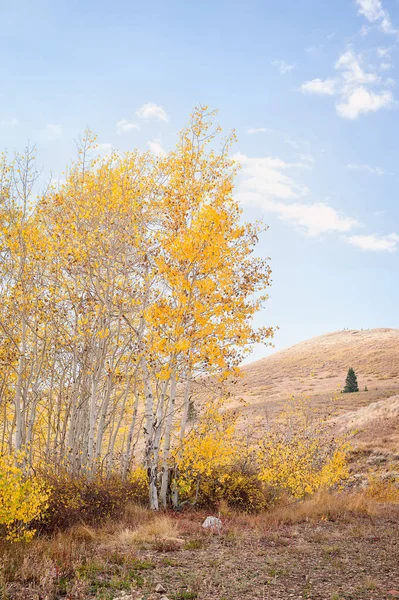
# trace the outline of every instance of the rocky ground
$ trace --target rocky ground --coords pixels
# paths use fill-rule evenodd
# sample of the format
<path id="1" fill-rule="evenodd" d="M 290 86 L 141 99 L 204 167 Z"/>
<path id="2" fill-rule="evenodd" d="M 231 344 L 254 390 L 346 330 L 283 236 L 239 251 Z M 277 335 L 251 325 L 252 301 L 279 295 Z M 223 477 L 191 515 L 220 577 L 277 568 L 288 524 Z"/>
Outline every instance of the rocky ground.
<path id="1" fill-rule="evenodd" d="M 10 556 L 3 555 L 0 562 L 3 571 L 0 597 L 5 600 L 87 600 L 91 599 L 114 600 L 277 600 L 295 599 L 332 600 L 355 600 L 399 598 L 399 506 L 383 506 L 376 512 L 348 506 L 344 512 L 337 504 L 333 510 L 326 503 L 325 511 L 319 506 L 311 508 L 309 514 L 293 509 L 291 524 L 288 512 L 274 523 L 263 515 L 255 516 L 233 515 L 223 517 L 223 530 L 204 530 L 201 526 L 204 515 L 196 514 L 174 516 L 169 524 L 164 517 L 142 536 L 119 530 L 99 533 L 82 530 L 46 543 L 42 540 L 31 546 L 27 555 L 15 557 L 21 566 L 17 577 Z M 157 529 L 165 533 L 149 535 Z"/>
<path id="2" fill-rule="evenodd" d="M 399 530 L 397 517 L 373 519 L 366 517 L 349 522 L 336 522 L 326 521 L 279 527 L 265 532 L 260 536 L 245 531 L 239 532 L 226 531 L 220 535 L 194 538 L 187 542 L 183 548 L 169 552 L 143 552 L 141 558 L 151 562 L 153 568 L 146 573 L 142 590 L 136 591 L 132 598 L 157 598 L 158 593 L 152 593 L 157 583 L 161 583 L 169 600 L 224 600 L 261 599 L 280 600 L 293 599 L 334 600 L 399 598 Z"/>

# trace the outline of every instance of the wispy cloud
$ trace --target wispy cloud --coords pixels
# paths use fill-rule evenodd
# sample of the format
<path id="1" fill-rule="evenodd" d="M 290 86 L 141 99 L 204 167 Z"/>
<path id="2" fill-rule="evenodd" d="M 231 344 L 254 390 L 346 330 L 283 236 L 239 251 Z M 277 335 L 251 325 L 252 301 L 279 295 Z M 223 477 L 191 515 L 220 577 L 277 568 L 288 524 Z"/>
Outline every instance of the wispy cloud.
<path id="1" fill-rule="evenodd" d="M 377 54 L 379 58 L 389 58 L 390 56 L 391 48 L 387 47 L 378 47 L 377 50 Z"/>
<path id="2" fill-rule="evenodd" d="M 309 204 L 301 203 L 285 204 L 285 203 L 266 200 L 263 207 L 266 212 L 274 213 L 282 220 L 299 229 L 308 236 L 318 236 L 328 233 L 345 233 L 350 231 L 359 224 L 357 220 L 338 213 L 334 208 L 327 204 L 321 202 Z"/>
<path id="3" fill-rule="evenodd" d="M 149 148 L 152 153 L 158 156 L 161 156 L 166 154 L 166 152 L 160 140 L 159 139 L 155 139 L 147 142 L 147 144 Z"/>
<path id="4" fill-rule="evenodd" d="M 383 252 L 393 253 L 393 252 L 397 251 L 399 242 L 399 235 L 394 233 L 383 236 L 374 234 L 368 235 L 361 235 L 351 236 L 347 238 L 348 243 L 364 251 Z"/>
<path id="5" fill-rule="evenodd" d="M 393 27 L 388 11 L 383 6 L 381 0 L 355 0 L 358 7 L 358 13 L 366 18 L 371 24 L 378 23 L 381 31 L 386 34 L 398 35 L 399 31 Z"/>
<path id="6" fill-rule="evenodd" d="M 253 194 L 288 200 L 292 200 L 304 197 L 309 193 L 308 187 L 301 183 L 296 182 L 290 173 L 296 168 L 302 169 L 304 165 L 300 163 L 290 163 L 276 157 L 267 157 L 251 158 L 241 153 L 237 153 L 232 157 L 241 164 L 243 177 L 241 183 L 240 192 L 246 194 L 248 199 L 251 200 Z"/>
<path id="7" fill-rule="evenodd" d="M 375 175 L 380 176 L 384 175 L 385 171 L 380 167 L 366 164 L 348 163 L 346 166 L 347 169 L 355 171 L 365 171 L 371 174 Z"/>
<path id="8" fill-rule="evenodd" d="M 269 133 L 273 130 L 263 127 L 260 127 L 256 128 L 249 128 L 247 129 L 247 133 L 253 135 L 251 134 L 265 133 Z"/>
<path id="9" fill-rule="evenodd" d="M 303 233 L 310 236 L 318 236 L 322 234 L 332 232 L 347 233 L 360 224 L 355 219 L 341 214 L 325 202 L 309 203 L 304 201 L 310 192 L 309 188 L 295 179 L 295 172 L 308 166 L 305 161 L 298 163 L 289 163 L 278 158 L 274 157 L 251 158 L 243 154 L 237 154 L 234 158 L 242 164 L 241 176 L 237 192 L 237 197 L 241 203 L 255 205 L 261 208 L 266 213 L 274 214 L 282 221 L 297 228 Z"/>
<path id="10" fill-rule="evenodd" d="M 315 94 L 322 95 L 334 95 L 336 92 L 336 81 L 333 79 L 327 79 L 323 80 L 318 78 L 305 82 L 300 86 L 299 90 L 303 93 Z"/>
<path id="11" fill-rule="evenodd" d="M 116 130 L 118 135 L 121 135 L 125 133 L 130 133 L 135 130 L 139 130 L 140 128 L 141 127 L 137 124 L 132 122 L 128 122 L 126 119 L 120 119 L 116 124 Z"/>
<path id="12" fill-rule="evenodd" d="M 302 93 L 337 96 L 336 111 L 339 116 L 349 119 L 357 119 L 360 115 L 378 111 L 383 108 L 390 108 L 395 104 L 392 92 L 385 88 L 390 85 L 388 80 L 383 81 L 378 73 L 370 67 L 366 70 L 363 65 L 362 55 L 356 55 L 350 48 L 337 59 L 335 66 L 337 73 L 336 77 L 323 80 L 319 78 L 304 82 L 299 89 Z"/>
<path id="13" fill-rule="evenodd" d="M 148 102 L 139 108 L 136 112 L 137 116 L 143 119 L 157 119 L 165 122 L 169 122 L 169 117 L 163 107 L 152 102 Z"/>
<path id="14" fill-rule="evenodd" d="M 272 60 L 272 65 L 278 68 L 281 74 L 286 74 L 290 72 L 295 68 L 295 64 L 290 64 L 286 62 L 283 60 L 274 60 L 273 62 Z"/>
<path id="15" fill-rule="evenodd" d="M 328 200 L 313 202 L 309 200 L 310 192 L 308 186 L 301 182 L 301 172 L 313 164 L 313 159 L 307 155 L 300 155 L 300 162 L 288 162 L 276 157 L 260 157 L 252 158 L 242 153 L 238 153 L 232 157 L 241 164 L 241 168 L 236 195 L 237 199 L 244 205 L 256 206 L 266 213 L 274 215 L 287 225 L 293 227 L 306 236 L 317 237 L 328 234 L 340 234 L 345 242 L 363 251 L 386 252 L 395 252 L 399 246 L 399 235 L 393 233 L 389 235 L 368 234 L 362 235 L 352 235 L 353 230 L 364 226 L 357 219 L 338 210 L 330 204 Z M 346 167 L 353 170 L 364 170 L 376 175 L 382 175 L 383 171 L 380 167 L 350 163 Z"/>
<path id="16" fill-rule="evenodd" d="M 309 53 L 313 53 L 321 51 L 335 36 L 335 32 L 333 32 L 325 36 L 325 41 L 321 43 L 315 44 L 311 46 L 305 48 L 305 52 Z"/>

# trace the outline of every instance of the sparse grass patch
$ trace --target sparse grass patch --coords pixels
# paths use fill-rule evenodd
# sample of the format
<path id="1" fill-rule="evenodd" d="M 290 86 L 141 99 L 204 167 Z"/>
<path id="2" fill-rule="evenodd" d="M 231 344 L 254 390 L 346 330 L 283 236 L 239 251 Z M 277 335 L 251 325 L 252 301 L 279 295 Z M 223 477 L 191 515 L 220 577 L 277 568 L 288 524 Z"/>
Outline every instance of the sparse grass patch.
<path id="1" fill-rule="evenodd" d="M 205 542 L 204 539 L 196 538 L 194 538 L 194 539 L 186 541 L 184 545 L 184 549 L 187 550 L 197 550 L 201 549 L 205 546 Z"/>
<path id="2" fill-rule="evenodd" d="M 323 552 L 325 557 L 335 557 L 341 554 L 341 549 L 340 547 L 336 545 L 331 545 L 333 546 L 324 546 L 323 548 Z"/>

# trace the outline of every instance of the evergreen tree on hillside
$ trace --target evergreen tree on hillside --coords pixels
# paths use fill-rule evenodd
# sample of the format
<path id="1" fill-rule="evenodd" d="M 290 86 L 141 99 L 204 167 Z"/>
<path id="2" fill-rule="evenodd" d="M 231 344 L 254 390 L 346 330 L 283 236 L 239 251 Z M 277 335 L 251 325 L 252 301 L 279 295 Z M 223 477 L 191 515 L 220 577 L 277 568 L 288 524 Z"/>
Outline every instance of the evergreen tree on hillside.
<path id="1" fill-rule="evenodd" d="M 357 377 L 353 368 L 349 368 L 347 375 L 346 380 L 345 386 L 343 390 L 343 393 L 349 393 L 358 392 L 359 390 L 358 386 Z"/>

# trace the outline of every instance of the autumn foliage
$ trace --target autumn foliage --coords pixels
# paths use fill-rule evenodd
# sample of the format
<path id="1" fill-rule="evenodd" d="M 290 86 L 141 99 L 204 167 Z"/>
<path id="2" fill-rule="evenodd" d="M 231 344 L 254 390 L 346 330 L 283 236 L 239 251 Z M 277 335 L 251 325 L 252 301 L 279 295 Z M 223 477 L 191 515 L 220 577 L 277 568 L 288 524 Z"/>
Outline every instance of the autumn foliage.
<path id="1" fill-rule="evenodd" d="M 31 525 L 32 521 L 39 519 L 48 506 L 49 490 L 39 479 L 32 475 L 27 477 L 19 466 L 15 462 L 12 457 L 2 456 L 0 459 L 0 527 L 2 527 L 7 538 L 15 541 L 28 540 L 33 537 L 35 530 Z"/>
<path id="2" fill-rule="evenodd" d="M 99 158 L 94 137 L 88 132 L 80 146 L 76 162 L 65 171 L 65 181 L 48 187 L 37 199 L 34 194 L 37 176 L 33 150 L 11 160 L 4 154 L 0 161 L 0 426 L 1 484 L 4 496 L 0 522 L 7 527 L 36 520 L 48 505 L 47 519 L 65 514 L 65 522 L 88 505 L 107 506 L 106 513 L 113 514 L 127 486 L 146 493 L 151 509 L 205 499 L 212 485 L 218 498 L 232 492 L 232 503 L 262 504 L 264 482 L 288 488 L 297 497 L 332 482 L 330 470 L 342 471 L 342 455 L 334 453 L 320 463 L 320 446 L 311 442 L 311 466 L 302 457 L 302 439 L 294 436 L 287 445 L 271 435 L 259 451 L 257 471 L 245 475 L 233 466 L 244 448 L 236 434 L 235 417 L 223 410 L 227 381 L 236 378 L 238 366 L 253 344 L 267 341 L 274 335 L 271 327 L 255 328 L 252 320 L 266 299 L 271 274 L 268 262 L 253 253 L 264 226 L 244 222 L 232 190 L 238 165 L 227 155 L 235 135 L 217 145 L 220 129 L 211 125 L 214 114 L 203 108 L 196 109 L 173 151 L 159 157 L 136 151 Z M 297 460 L 302 479 L 292 484 L 283 473 L 282 462 Z M 32 476 L 32 468 L 43 476 L 49 491 Z M 199 407 L 199 416 L 192 423 L 191 406 Z"/>
<path id="3" fill-rule="evenodd" d="M 49 186 L 37 199 L 33 196 L 37 173 L 32 149 L 10 161 L 5 154 L 0 163 L 0 242 L 1 246 L 0 329 L 0 454 L 24 453 L 26 466 L 44 466 L 91 478 L 118 474 L 125 481 L 141 459 L 148 473 L 151 507 L 167 506 L 170 487 L 170 458 L 175 442 L 181 443 L 186 434 L 193 382 L 212 378 L 211 395 L 218 402 L 224 394 L 222 382 L 235 373 L 236 368 L 253 343 L 267 340 L 272 334 L 272 328 L 255 329 L 251 320 L 264 301 L 271 272 L 266 262 L 252 254 L 263 226 L 242 222 L 240 208 L 233 196 L 233 181 L 237 166 L 228 156 L 234 134 L 217 147 L 216 138 L 221 132 L 211 124 L 212 114 L 202 107 L 193 113 L 189 126 L 182 131 L 176 149 L 162 157 L 136 151 L 99 158 L 94 138 L 88 133 L 81 144 L 77 161 L 66 171 L 64 183 Z"/>

